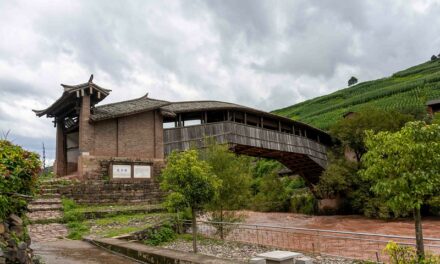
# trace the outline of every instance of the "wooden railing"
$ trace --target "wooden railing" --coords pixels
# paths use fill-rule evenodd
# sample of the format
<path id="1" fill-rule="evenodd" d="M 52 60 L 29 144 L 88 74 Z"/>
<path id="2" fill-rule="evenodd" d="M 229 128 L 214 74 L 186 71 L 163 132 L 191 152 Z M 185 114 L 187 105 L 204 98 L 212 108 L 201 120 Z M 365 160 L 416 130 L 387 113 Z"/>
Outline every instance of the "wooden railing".
<path id="1" fill-rule="evenodd" d="M 326 146 L 318 142 L 305 137 L 291 134 L 229 121 L 224 122 L 210 123 L 201 125 L 164 129 L 164 142 L 165 154 L 169 154 L 172 150 L 185 150 L 191 147 L 203 147 L 205 139 L 209 137 L 214 138 L 220 143 L 225 143 L 241 145 L 273 150 L 307 155 L 322 165 L 326 163 L 327 159 L 326 150 Z"/>

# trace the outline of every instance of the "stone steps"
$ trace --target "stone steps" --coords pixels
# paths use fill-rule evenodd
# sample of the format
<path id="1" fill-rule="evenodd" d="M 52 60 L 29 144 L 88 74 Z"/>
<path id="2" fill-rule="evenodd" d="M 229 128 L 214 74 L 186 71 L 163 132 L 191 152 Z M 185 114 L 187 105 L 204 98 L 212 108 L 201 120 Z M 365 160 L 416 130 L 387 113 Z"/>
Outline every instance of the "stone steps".
<path id="1" fill-rule="evenodd" d="M 58 210 L 53 210 L 55 211 L 39 211 L 31 212 L 27 213 L 27 216 L 31 224 L 40 224 L 57 223 L 61 223 L 63 218 L 63 214 L 62 211 Z"/>
<path id="2" fill-rule="evenodd" d="M 61 199 L 59 197 L 56 197 L 52 198 L 37 198 L 37 199 L 32 201 L 30 204 L 37 205 L 46 205 L 61 204 Z"/>
<path id="3" fill-rule="evenodd" d="M 56 194 L 58 193 L 58 189 L 56 188 L 41 188 L 40 191 L 40 193 L 45 194 Z"/>
<path id="4" fill-rule="evenodd" d="M 62 210 L 62 206 L 61 203 L 57 204 L 31 204 L 33 203 L 29 204 L 28 209 L 30 212 L 45 211 L 60 211 Z"/>
<path id="5" fill-rule="evenodd" d="M 54 198 L 61 198 L 61 195 L 59 193 L 55 193 L 51 194 L 49 193 L 45 193 L 47 194 L 40 194 L 36 197 L 39 198 L 47 199 Z"/>

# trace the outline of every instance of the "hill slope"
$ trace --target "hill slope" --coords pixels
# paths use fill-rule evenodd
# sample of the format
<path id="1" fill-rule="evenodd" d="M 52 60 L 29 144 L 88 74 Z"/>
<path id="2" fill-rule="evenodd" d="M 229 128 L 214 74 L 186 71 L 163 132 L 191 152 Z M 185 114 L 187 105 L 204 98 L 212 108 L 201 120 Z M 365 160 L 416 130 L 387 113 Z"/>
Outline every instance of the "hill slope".
<path id="1" fill-rule="evenodd" d="M 404 111 L 424 110 L 426 101 L 440 98 L 440 60 L 426 62 L 396 73 L 389 77 L 365 82 L 343 89 L 337 91 L 331 94 L 319 97 L 291 106 L 273 111 L 274 113 L 307 123 L 322 129 L 327 129 L 348 111 L 356 111 L 363 107 L 370 106 L 379 107 L 385 109 L 406 110 Z"/>

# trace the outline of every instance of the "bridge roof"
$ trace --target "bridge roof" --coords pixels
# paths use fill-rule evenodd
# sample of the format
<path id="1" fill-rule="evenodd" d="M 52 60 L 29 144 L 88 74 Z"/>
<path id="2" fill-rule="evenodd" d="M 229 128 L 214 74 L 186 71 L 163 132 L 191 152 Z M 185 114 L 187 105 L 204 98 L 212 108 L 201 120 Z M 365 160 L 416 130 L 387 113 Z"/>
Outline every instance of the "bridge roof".
<path id="1" fill-rule="evenodd" d="M 233 103 L 218 101 L 189 101 L 173 102 L 149 98 L 147 94 L 139 98 L 131 100 L 114 103 L 94 107 L 91 117 L 92 121 L 98 121 L 136 114 L 157 109 L 166 116 L 174 116 L 180 113 L 186 113 L 204 111 L 227 110 L 232 110 L 241 111 L 273 119 L 282 121 L 289 124 L 298 125 L 328 136 L 326 132 L 307 124 L 274 114 L 253 108 Z"/>

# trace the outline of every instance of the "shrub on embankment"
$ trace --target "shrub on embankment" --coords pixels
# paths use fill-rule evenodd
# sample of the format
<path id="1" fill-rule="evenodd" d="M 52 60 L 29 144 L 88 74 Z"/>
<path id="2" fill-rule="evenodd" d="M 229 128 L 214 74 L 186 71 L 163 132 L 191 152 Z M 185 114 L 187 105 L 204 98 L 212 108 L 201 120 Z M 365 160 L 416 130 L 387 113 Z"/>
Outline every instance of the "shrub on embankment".
<path id="1" fill-rule="evenodd" d="M 39 156 L 35 153 L 24 150 L 24 149 L 5 140 L 0 140 L 0 254 L 0 263 L 37 263 L 33 256 L 30 246 L 30 239 L 27 233 L 22 217 L 26 209 L 27 201 L 33 194 L 35 190 L 37 178 L 41 168 L 41 164 L 39 160 Z"/>
<path id="2" fill-rule="evenodd" d="M 38 154 L 24 150 L 24 149 L 5 140 L 0 140 L 0 219 L 4 219 L 12 213 L 19 215 L 21 215 L 26 207 L 26 196 L 30 196 L 34 193 L 38 174 L 41 169 L 41 165 Z"/>

